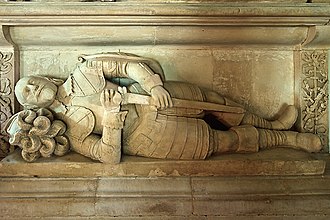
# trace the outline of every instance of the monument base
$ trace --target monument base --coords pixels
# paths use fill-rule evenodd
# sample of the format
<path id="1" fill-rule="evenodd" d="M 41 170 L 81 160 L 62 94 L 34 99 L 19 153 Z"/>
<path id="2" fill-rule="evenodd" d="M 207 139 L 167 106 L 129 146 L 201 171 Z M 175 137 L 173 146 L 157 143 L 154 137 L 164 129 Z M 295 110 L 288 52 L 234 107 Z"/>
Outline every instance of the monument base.
<path id="1" fill-rule="evenodd" d="M 129 156 L 123 156 L 121 163 L 114 165 L 101 163 L 72 152 L 62 157 L 42 158 L 33 163 L 28 163 L 23 160 L 20 155 L 20 150 L 3 159 L 0 165 L 0 176 L 11 177 L 99 177 L 122 176 L 138 176 L 142 177 L 163 176 L 227 176 L 250 175 L 316 175 L 323 174 L 325 169 L 325 161 L 317 159 L 315 155 L 290 149 L 281 148 L 279 149 L 265 150 L 258 153 L 250 154 L 231 154 L 214 156 L 206 160 L 166 160 Z"/>
<path id="2" fill-rule="evenodd" d="M 326 154 L 317 154 L 313 155 L 289 149 L 275 149 L 254 154 L 238 155 L 224 155 L 211 158 L 205 161 L 179 161 L 157 160 L 126 156 L 119 165 L 108 165 L 93 161 L 74 153 L 58 158 L 42 159 L 35 163 L 27 163 L 21 160 L 18 151 L 3 160 L 0 164 L 0 219 L 72 219 L 209 219 L 249 219 L 253 218 L 270 219 L 282 219 L 294 217 L 298 219 L 326 219 L 330 213 L 329 205 L 330 199 L 330 169 L 325 166 L 326 162 L 330 161 L 330 156 Z"/>

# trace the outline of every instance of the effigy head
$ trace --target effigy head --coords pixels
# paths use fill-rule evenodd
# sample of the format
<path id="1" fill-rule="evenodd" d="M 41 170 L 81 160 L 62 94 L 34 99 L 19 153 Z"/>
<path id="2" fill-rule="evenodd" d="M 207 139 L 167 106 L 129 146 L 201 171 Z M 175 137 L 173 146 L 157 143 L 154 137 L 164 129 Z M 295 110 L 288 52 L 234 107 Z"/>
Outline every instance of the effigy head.
<path id="1" fill-rule="evenodd" d="M 39 107 L 40 108 L 47 107 L 51 105 L 54 101 L 56 96 L 57 91 L 57 87 L 54 82 L 52 82 L 49 78 L 45 77 L 35 76 L 27 76 L 29 77 L 24 77 L 20 79 L 17 83 L 15 87 L 15 94 L 17 99 L 19 103 L 25 107 L 30 109 Z"/>
<path id="2" fill-rule="evenodd" d="M 14 115 L 9 121 L 6 127 L 6 132 L 10 135 L 9 142 L 10 144 L 19 146 L 22 150 L 22 155 L 23 159 L 29 162 L 32 162 L 36 160 L 40 157 L 49 157 L 53 154 L 58 156 L 62 156 L 66 154 L 69 150 L 69 142 L 67 138 L 64 134 L 66 130 L 66 125 L 62 121 L 58 120 L 54 120 L 53 115 L 50 111 L 44 108 L 40 108 L 40 109 L 36 111 L 32 110 L 24 110 Z"/>

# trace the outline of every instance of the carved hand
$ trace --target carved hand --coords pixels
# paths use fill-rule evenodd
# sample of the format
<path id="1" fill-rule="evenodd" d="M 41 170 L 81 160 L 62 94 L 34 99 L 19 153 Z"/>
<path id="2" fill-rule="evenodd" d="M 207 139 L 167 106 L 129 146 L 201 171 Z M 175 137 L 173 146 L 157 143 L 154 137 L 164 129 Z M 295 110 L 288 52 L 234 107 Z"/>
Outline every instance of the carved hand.
<path id="1" fill-rule="evenodd" d="M 151 94 L 153 101 L 155 105 L 158 109 L 164 109 L 168 107 L 172 107 L 173 105 L 172 99 L 170 95 L 167 90 L 166 90 L 161 86 L 157 86 L 151 89 Z"/>
<path id="2" fill-rule="evenodd" d="M 106 111 L 115 112 L 119 112 L 120 110 L 120 105 L 122 101 L 122 94 L 128 93 L 126 87 L 118 87 L 118 91 L 111 89 L 110 90 L 106 89 L 102 92 L 100 97 L 100 101 L 102 105 Z"/>

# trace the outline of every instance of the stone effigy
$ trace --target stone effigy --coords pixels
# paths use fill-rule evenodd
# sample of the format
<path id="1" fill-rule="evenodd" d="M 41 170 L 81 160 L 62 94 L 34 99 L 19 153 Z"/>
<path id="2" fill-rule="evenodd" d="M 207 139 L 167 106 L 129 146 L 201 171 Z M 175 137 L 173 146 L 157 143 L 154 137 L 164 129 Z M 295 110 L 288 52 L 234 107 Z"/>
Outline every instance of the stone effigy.
<path id="1" fill-rule="evenodd" d="M 10 135 L 10 143 L 22 147 L 22 157 L 28 161 L 35 161 L 39 156 L 48 157 L 53 154 L 62 156 L 70 149 L 87 157 L 107 163 L 120 163 L 121 153 L 146 157 L 170 159 L 204 159 L 214 154 L 233 152 L 243 153 L 256 152 L 260 149 L 281 146 L 315 152 L 321 150 L 321 142 L 318 136 L 313 134 L 288 131 L 296 121 L 298 112 L 294 106 L 288 106 L 281 116 L 276 120 L 267 120 L 247 111 L 243 107 L 213 91 L 187 83 L 166 81 L 161 67 L 158 62 L 151 59 L 130 54 L 122 53 L 101 53 L 103 54 L 80 56 L 81 63 L 65 81 L 46 77 L 34 76 L 25 77 L 19 80 L 15 88 L 16 97 L 25 110 L 14 115 L 8 123 L 7 131 Z M 207 114 L 224 125 L 229 129 L 219 130 L 211 128 L 204 119 Z"/>

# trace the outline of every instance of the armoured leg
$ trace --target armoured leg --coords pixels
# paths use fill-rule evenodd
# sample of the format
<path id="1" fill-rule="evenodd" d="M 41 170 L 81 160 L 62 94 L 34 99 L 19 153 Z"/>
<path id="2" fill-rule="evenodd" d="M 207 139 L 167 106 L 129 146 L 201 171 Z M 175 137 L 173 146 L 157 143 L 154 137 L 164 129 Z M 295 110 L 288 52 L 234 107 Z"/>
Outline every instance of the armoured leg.
<path id="1" fill-rule="evenodd" d="M 225 125 L 229 127 L 241 125 L 251 125 L 256 127 L 261 128 L 276 130 L 287 130 L 291 128 L 294 124 L 297 118 L 298 114 L 297 109 L 293 106 L 292 105 L 287 107 L 285 111 L 278 119 L 274 120 L 268 120 L 258 116 L 249 112 L 244 112 L 246 113 L 241 114 L 222 112 L 212 112 L 210 113 L 214 116 L 221 122 Z M 229 105 L 231 104 L 226 104 Z"/>
<path id="2" fill-rule="evenodd" d="M 239 114 L 223 112 L 210 112 L 214 117 L 225 125 L 229 127 L 241 125 L 252 125 L 256 127 L 261 128 L 277 130 L 287 130 L 291 128 L 295 122 L 297 118 L 298 114 L 297 110 L 294 106 L 290 105 L 286 109 L 282 115 L 276 120 L 271 121 L 258 116 L 249 112 L 243 114 Z M 213 91 L 204 89 L 203 91 L 206 101 L 209 102 L 216 103 L 224 105 L 239 107 L 243 107 L 243 106 L 231 100 L 221 96 L 221 95 Z"/>
<path id="3" fill-rule="evenodd" d="M 279 146 L 291 148 L 308 151 L 309 152 L 316 152 L 320 151 L 322 147 L 320 138 L 317 135 L 309 133 L 302 133 L 290 131 L 278 131 L 262 129 L 258 129 L 259 137 L 259 145 L 261 149 L 269 148 L 277 146 Z"/>
<path id="4" fill-rule="evenodd" d="M 291 128 L 295 122 L 297 118 L 298 114 L 297 110 L 294 105 L 289 105 L 284 112 L 278 119 L 271 121 L 260 117 L 248 112 L 246 112 L 242 120 L 241 125 L 248 125 L 246 124 L 252 125 L 259 128 L 263 128 L 277 130 L 287 130 Z"/>
<path id="5" fill-rule="evenodd" d="M 247 125 L 248 126 L 240 126 L 234 127 L 227 131 L 221 131 L 213 130 L 214 132 L 214 137 L 218 139 L 215 141 L 216 145 L 216 147 L 214 147 L 214 153 L 238 152 L 243 152 L 248 153 L 257 152 L 259 148 L 259 144 L 258 141 L 259 137 L 257 129 L 255 127 Z"/>
<path id="6" fill-rule="evenodd" d="M 243 153 L 256 152 L 260 149 L 264 149 L 278 146 L 291 148 L 308 151 L 309 152 L 317 152 L 321 150 L 321 142 L 318 136 L 313 134 L 307 133 L 301 133 L 290 131 L 278 131 L 263 129 L 258 129 L 252 126 L 248 125 L 241 126 L 233 127 L 228 131 L 215 131 L 214 129 L 215 134 L 214 136 L 219 138 L 216 143 L 217 147 L 214 148 L 214 152 L 220 153 L 229 152 L 236 152 Z"/>

